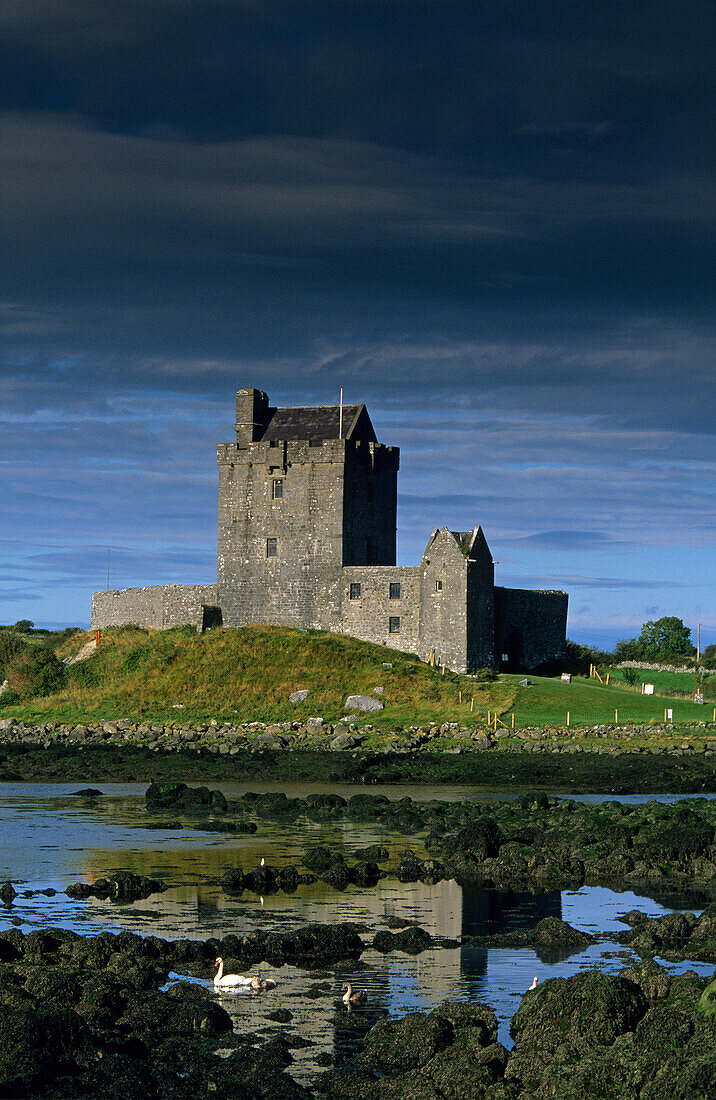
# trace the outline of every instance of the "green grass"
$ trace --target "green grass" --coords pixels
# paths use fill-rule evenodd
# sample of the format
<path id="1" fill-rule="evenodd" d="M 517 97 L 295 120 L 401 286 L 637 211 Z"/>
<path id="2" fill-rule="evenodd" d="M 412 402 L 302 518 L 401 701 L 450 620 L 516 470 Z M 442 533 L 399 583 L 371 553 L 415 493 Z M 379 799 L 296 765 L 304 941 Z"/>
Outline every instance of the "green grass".
<path id="1" fill-rule="evenodd" d="M 674 673 L 655 670 L 632 669 L 638 680 L 634 690 L 641 691 L 640 685 L 644 683 L 654 684 L 655 692 L 661 695 L 668 696 L 673 693 L 683 693 L 693 696 L 696 686 L 693 676 L 689 673 Z M 716 698 L 716 674 L 712 673 L 704 681 L 704 692 L 705 698 Z M 610 681 L 618 681 L 621 685 L 625 685 L 624 673 L 628 670 L 621 668 L 610 669 Z"/>
<path id="2" fill-rule="evenodd" d="M 617 711 L 619 724 L 630 721 L 640 723 L 663 721 L 665 707 L 672 709 L 674 723 L 688 723 L 713 719 L 713 706 L 699 705 L 685 699 L 665 699 L 659 696 L 644 696 L 635 691 L 628 691 L 619 686 L 604 685 L 594 680 L 574 676 L 570 685 L 557 679 L 530 676 L 532 687 L 517 688 L 517 695 L 513 707 L 516 725 L 525 726 L 565 725 L 568 709 L 572 726 L 614 724 Z M 516 685 L 523 676 L 503 676 L 502 681 L 511 681 Z"/>
<path id="3" fill-rule="evenodd" d="M 78 720 L 105 717 L 184 722 L 223 718 L 235 721 L 284 721 L 316 715 L 335 721 L 345 713 L 344 702 L 348 694 L 372 694 L 375 687 L 383 687 L 385 710 L 370 718 L 374 725 L 398 727 L 467 719 L 469 706 L 460 703 L 460 690 L 474 695 L 477 709 L 508 705 L 514 693 L 509 686 L 497 684 L 483 690 L 467 679 L 448 674 L 444 676 L 412 656 L 343 636 L 320 632 L 256 626 L 233 630 L 216 629 L 199 636 L 190 628 L 153 632 L 127 627 L 103 631 L 100 647 L 94 656 L 68 668 L 68 682 L 60 693 L 14 706 L 0 707 L 0 714 L 31 718 Z M 75 636 L 57 650 L 60 657 L 72 656 L 91 635 Z M 304 703 L 293 706 L 287 696 L 304 687 L 311 692 Z"/>
<path id="4" fill-rule="evenodd" d="M 690 723 L 712 719 L 713 706 L 698 706 L 686 700 L 664 700 L 578 677 L 569 685 L 558 679 L 530 676 L 532 687 L 519 687 L 520 675 L 507 675 L 492 683 L 480 684 L 472 678 L 436 671 L 412 656 L 341 635 L 260 626 L 237 629 L 216 629 L 199 636 L 191 627 L 155 632 L 128 627 L 104 630 L 99 650 L 87 660 L 68 667 L 66 685 L 57 694 L 0 707 L 0 715 L 43 721 L 84 721 L 100 718 L 125 718 L 136 721 L 193 722 L 215 719 L 235 722 L 304 720 L 314 714 L 333 722 L 343 716 L 345 699 L 350 694 L 370 694 L 380 685 L 385 710 L 365 719 L 383 730 L 450 722 L 474 727 L 495 711 L 508 727 L 514 713 L 516 726 L 564 726 L 569 709 L 572 726 L 613 724 L 617 710 L 619 723 L 662 721 L 666 704 L 674 710 L 674 722 Z M 57 650 L 59 657 L 73 656 L 92 635 L 82 633 L 63 639 Z M 310 690 L 305 702 L 294 707 L 287 697 L 301 687 Z"/>

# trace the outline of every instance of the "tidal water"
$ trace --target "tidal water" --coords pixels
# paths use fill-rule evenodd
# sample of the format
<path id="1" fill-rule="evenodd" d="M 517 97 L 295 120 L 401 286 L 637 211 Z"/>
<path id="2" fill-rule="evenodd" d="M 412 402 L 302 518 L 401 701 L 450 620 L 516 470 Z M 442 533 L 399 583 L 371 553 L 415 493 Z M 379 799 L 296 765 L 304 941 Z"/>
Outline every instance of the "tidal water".
<path id="1" fill-rule="evenodd" d="M 349 887 L 342 892 L 320 883 L 260 899 L 247 891 L 238 899 L 224 895 L 216 881 L 229 867 L 255 868 L 263 856 L 268 865 L 300 864 L 303 852 L 319 843 L 340 848 L 349 858 L 355 849 L 375 842 L 388 846 L 392 864 L 407 846 L 423 856 L 423 836 L 391 832 L 378 824 L 297 822 L 286 825 L 259 820 L 255 835 L 212 834 L 186 828 L 182 830 L 146 829 L 145 784 L 88 783 L 0 783 L 0 881 L 11 880 L 19 894 L 10 906 L 0 906 L 0 929 L 14 924 L 24 931 L 57 925 L 85 934 L 125 930 L 171 938 L 203 938 L 255 930 L 288 931 L 310 922 L 353 921 L 365 927 L 364 940 L 398 919 L 417 923 L 436 936 L 454 939 L 527 928 L 551 914 L 599 937 L 597 944 L 560 962 L 538 957 L 532 949 L 435 948 L 415 956 L 365 951 L 354 974 L 332 969 L 309 972 L 288 965 L 277 970 L 263 963 L 260 969 L 277 980 L 276 989 L 259 995 L 242 992 L 221 995 L 239 1030 L 265 1034 L 287 1028 L 310 1044 L 295 1052 L 294 1077 L 310 1077 L 319 1052 L 343 1058 L 357 1049 L 365 1033 L 381 1015 L 430 1009 L 447 999 L 488 1002 L 499 1016 L 501 1041 L 510 1046 L 509 1021 L 533 977 L 568 976 L 591 966 L 613 973 L 635 961 L 633 954 L 613 942 L 613 933 L 626 927 L 616 918 L 634 907 L 652 916 L 675 910 L 699 912 L 704 902 L 698 893 L 655 893 L 649 897 L 597 888 L 535 894 L 459 887 L 453 880 L 435 885 L 404 884 L 389 876 L 371 889 Z M 170 888 L 141 902 L 122 905 L 91 899 L 73 902 L 63 892 L 70 883 L 92 880 L 114 870 L 128 870 L 158 878 Z M 466 787 L 402 787 L 370 788 L 391 798 L 471 798 L 495 801 L 498 796 Z M 348 796 L 365 788 L 216 783 L 230 799 L 248 791 L 282 790 L 292 798 L 325 789 Z M 340 986 L 345 979 L 368 991 L 368 1005 L 348 1012 L 340 1001 Z M 294 1014 L 290 1024 L 279 1025 L 265 1018 L 279 1007 Z M 80 786 L 96 786 L 103 794 L 93 801 L 72 796 Z M 686 963 L 665 965 L 674 972 L 690 968 L 709 975 L 714 967 Z M 314 1000 L 305 995 L 309 985 L 325 983 L 324 995 Z M 619 801 L 646 802 L 647 796 L 621 796 Z M 584 801 L 604 801 L 606 796 L 583 796 Z M 58 891 L 53 897 L 36 892 L 48 889 Z M 660 800 L 671 801 L 681 796 L 661 795 Z"/>

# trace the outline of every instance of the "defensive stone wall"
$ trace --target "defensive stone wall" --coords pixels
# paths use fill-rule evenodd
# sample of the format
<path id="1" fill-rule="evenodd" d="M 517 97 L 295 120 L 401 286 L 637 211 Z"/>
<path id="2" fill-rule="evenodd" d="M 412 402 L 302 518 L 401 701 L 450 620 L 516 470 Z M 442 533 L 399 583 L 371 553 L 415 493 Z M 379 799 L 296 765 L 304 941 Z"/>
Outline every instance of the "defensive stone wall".
<path id="1" fill-rule="evenodd" d="M 498 666 L 504 670 L 533 669 L 545 662 L 564 658 L 566 649 L 566 623 L 568 598 L 565 592 L 515 589 L 494 587 L 495 609 L 495 653 Z"/>
<path id="2" fill-rule="evenodd" d="M 92 603 L 91 629 L 95 630 L 113 626 L 132 624 L 146 628 L 160 630 L 182 625 L 192 625 L 199 631 L 220 621 L 220 614 L 218 610 L 218 594 L 216 585 L 170 585 L 102 591 L 93 594 Z"/>
<path id="3" fill-rule="evenodd" d="M 420 600 L 421 572 L 419 567 L 375 566 L 352 566 L 342 569 L 342 609 L 341 626 L 342 632 L 366 641 L 417 654 L 419 650 Z"/>

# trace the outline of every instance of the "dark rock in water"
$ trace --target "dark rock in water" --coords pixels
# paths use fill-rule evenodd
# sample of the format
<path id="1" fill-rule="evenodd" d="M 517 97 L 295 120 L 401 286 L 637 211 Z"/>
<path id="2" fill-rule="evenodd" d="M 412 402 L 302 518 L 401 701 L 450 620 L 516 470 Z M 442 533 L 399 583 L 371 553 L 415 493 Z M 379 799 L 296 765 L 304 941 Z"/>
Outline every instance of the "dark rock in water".
<path id="1" fill-rule="evenodd" d="M 0 887 L 0 899 L 5 904 L 9 906 L 17 895 L 17 894 L 11 882 L 7 881 Z"/>
<path id="2" fill-rule="evenodd" d="M 594 971 L 586 971 L 568 979 L 559 978 L 549 979 L 524 997 L 509 1027 L 516 1044 L 506 1068 L 506 1077 L 520 1082 L 526 1093 L 541 1095 L 559 1094 L 555 1081 L 561 1077 L 561 1062 L 555 1058 L 559 1049 L 560 1058 L 574 1058 L 574 1052 L 580 1049 L 582 1058 L 590 1049 L 611 1046 L 618 1038 L 634 1031 L 647 1010 L 648 1003 L 641 989 L 626 979 L 610 976 Z M 591 1095 L 577 1091 L 573 1095 Z"/>
<path id="3" fill-rule="evenodd" d="M 224 873 L 219 881 L 223 891 L 229 894 L 240 894 L 244 888 L 244 873 L 238 868 L 231 868 Z"/>
<path id="4" fill-rule="evenodd" d="M 321 880 L 339 890 L 344 890 L 351 881 L 349 869 L 345 863 L 341 862 L 337 862 L 323 872 L 319 873 Z"/>
<path id="5" fill-rule="evenodd" d="M 321 794 L 310 794 L 304 799 L 312 817 L 317 812 L 322 816 L 330 816 L 333 811 L 342 811 L 347 805 L 346 799 L 339 795 L 325 793 Z"/>
<path id="6" fill-rule="evenodd" d="M 421 862 L 414 853 L 403 853 L 403 857 L 398 866 L 396 872 L 396 876 L 401 882 L 408 883 L 420 881 Z"/>
<path id="7" fill-rule="evenodd" d="M 93 788 L 87 788 L 72 792 L 71 791 L 71 796 L 78 797 L 94 798 L 103 796 L 103 792 Z"/>
<path id="8" fill-rule="evenodd" d="M 398 933 L 393 933 L 386 930 L 382 930 L 376 933 L 372 944 L 373 948 L 382 953 L 387 953 L 397 950 L 410 954 L 418 954 L 432 945 L 432 937 L 427 931 L 418 926 L 411 926 Z"/>
<path id="9" fill-rule="evenodd" d="M 643 955 L 663 954 L 671 958 L 684 957 L 716 962 L 716 905 L 712 904 L 706 908 L 698 918 L 692 913 L 668 913 L 661 917 L 652 918 L 638 911 L 631 911 L 620 918 L 630 926 L 630 931 L 617 934 L 617 940 Z"/>
<path id="10" fill-rule="evenodd" d="M 595 936 L 574 928 L 558 918 L 550 916 L 538 922 L 532 934 L 532 943 L 539 958 L 544 961 L 557 961 L 583 950 L 595 941 Z"/>
<path id="11" fill-rule="evenodd" d="M 124 902 L 133 901 L 145 898 L 154 893 L 162 892 L 168 888 L 156 880 L 129 872 L 123 871 L 98 879 L 92 884 L 75 883 L 68 887 L 66 892 L 69 897 L 79 900 L 92 896 L 105 900 L 112 900 L 118 902 Z"/>
<path id="12" fill-rule="evenodd" d="M 444 866 L 436 860 L 430 859 L 422 861 L 417 858 L 413 852 L 405 850 L 396 870 L 396 877 L 402 882 L 408 883 L 420 881 L 429 884 L 435 884 L 443 880 L 446 876 Z"/>
<path id="13" fill-rule="evenodd" d="M 267 1013 L 265 1018 L 272 1021 L 280 1023 L 288 1023 L 293 1019 L 293 1015 L 288 1009 L 277 1009 L 277 1010 Z"/>
<path id="14" fill-rule="evenodd" d="M 387 1018 L 378 1022 L 366 1036 L 364 1061 L 371 1069 L 379 1073 L 394 1077 L 425 1065 L 440 1051 L 451 1044 L 453 1036 L 453 1029 L 449 1021 L 436 1016 L 417 1013 L 410 1013 L 398 1019 Z"/>
<path id="15" fill-rule="evenodd" d="M 320 1079 L 319 1090 L 323 1093 L 325 1080 L 329 1098 L 354 1095 L 368 1100 L 372 1097 L 399 1098 L 426 1098 L 450 1097 L 468 1100 L 510 1100 L 517 1092 L 503 1089 L 502 1078 L 508 1058 L 506 1049 L 496 1041 L 497 1021 L 493 1010 L 485 1005 L 458 1004 L 447 1002 L 429 1014 L 411 1013 L 399 1020 L 385 1019 L 378 1022 L 366 1036 L 364 1056 L 359 1060 L 381 1079 L 373 1086 L 363 1077 L 363 1091 L 341 1093 L 335 1070 Z"/>
<path id="16" fill-rule="evenodd" d="M 195 827 L 202 831 L 220 833 L 240 833 L 247 834 L 257 832 L 257 826 L 254 822 L 223 820 L 213 819 L 202 823 Z"/>
<path id="17" fill-rule="evenodd" d="M 374 844 L 361 849 L 355 849 L 354 856 L 357 860 L 362 861 L 378 863 L 384 862 L 389 859 L 389 851 L 385 846 Z"/>
<path id="18" fill-rule="evenodd" d="M 372 861 L 360 861 L 349 869 L 349 881 L 354 884 L 363 887 L 369 887 L 375 885 L 384 874 L 376 863 Z"/>
<path id="19" fill-rule="evenodd" d="M 228 805 L 224 796 L 219 790 L 211 790 L 206 787 L 190 788 L 185 783 L 169 782 L 153 782 L 145 793 L 146 808 L 151 811 L 170 809 L 176 811 L 181 811 L 187 814 L 226 813 Z"/>
<path id="20" fill-rule="evenodd" d="M 265 960 L 278 967 L 289 961 L 309 966 L 318 962 L 340 961 L 359 957 L 365 946 L 354 924 L 345 922 L 332 925 L 310 924 L 288 933 L 271 933 L 256 931 L 242 941 L 240 954 L 242 958 L 254 962 Z"/>
<path id="21" fill-rule="evenodd" d="M 322 874 L 337 865 L 346 863 L 341 853 L 336 853 L 324 846 L 316 846 L 305 853 L 302 861 L 305 867 L 317 874 Z"/>

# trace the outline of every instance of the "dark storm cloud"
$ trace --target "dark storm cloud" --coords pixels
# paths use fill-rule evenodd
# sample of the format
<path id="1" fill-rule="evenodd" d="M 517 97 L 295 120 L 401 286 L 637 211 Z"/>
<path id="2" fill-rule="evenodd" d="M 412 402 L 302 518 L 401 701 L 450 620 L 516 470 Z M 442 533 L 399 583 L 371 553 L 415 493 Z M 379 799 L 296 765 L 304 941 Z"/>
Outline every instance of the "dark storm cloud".
<path id="1" fill-rule="evenodd" d="M 368 402 L 380 438 L 401 445 L 400 546 L 405 560 L 416 561 L 432 526 L 483 524 L 493 551 L 516 576 L 594 578 L 595 602 L 616 592 L 611 614 L 622 617 L 618 556 L 646 552 L 639 568 L 674 585 L 686 566 L 667 558 L 670 545 L 706 548 L 712 540 L 716 459 L 707 405 L 716 348 L 712 316 L 714 255 L 712 5 L 705 3 L 496 0 L 484 3 L 185 0 L 7 0 L 2 9 L 3 339 L 0 416 L 4 527 L 0 553 L 19 600 L 57 582 L 75 621 L 102 573 L 103 546 L 113 544 L 120 584 L 212 579 L 216 494 L 215 441 L 231 437 L 233 391 L 241 385 L 261 385 L 277 403 L 334 401 L 341 385 L 348 399 Z M 697 587 L 706 570 L 689 564 Z"/>
<path id="2" fill-rule="evenodd" d="M 9 105 L 26 110 L 71 110 L 106 128 L 223 140 L 269 132 L 358 140 L 430 151 L 446 151 L 468 160 L 550 159 L 553 171 L 567 171 L 576 157 L 598 167 L 600 143 L 639 167 L 665 139 L 696 162 L 705 154 L 693 138 L 713 121 L 707 103 L 713 80 L 707 45 L 714 12 L 707 0 L 674 5 L 664 0 L 618 6 L 608 0 L 575 4 L 571 0 L 469 2 L 357 2 L 337 6 L 333 0 L 248 3 L 233 0 L 66 0 L 60 5 L 44 0 L 8 0 L 4 6 L 4 69 L 8 75 Z"/>

